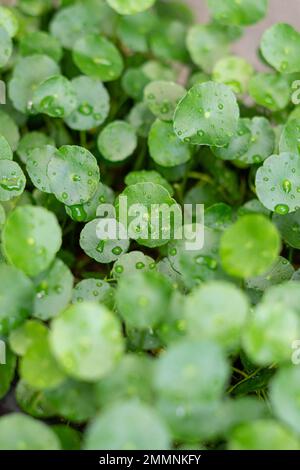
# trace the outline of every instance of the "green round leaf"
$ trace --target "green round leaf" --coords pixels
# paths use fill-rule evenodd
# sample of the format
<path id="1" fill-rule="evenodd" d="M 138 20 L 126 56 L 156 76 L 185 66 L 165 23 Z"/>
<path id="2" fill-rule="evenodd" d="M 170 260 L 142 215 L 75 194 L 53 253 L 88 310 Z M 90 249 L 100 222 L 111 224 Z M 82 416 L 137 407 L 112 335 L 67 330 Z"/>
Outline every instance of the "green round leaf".
<path id="1" fill-rule="evenodd" d="M 108 40 L 107 39 L 96 34 L 91 34 L 83 37 L 76 42 L 73 49 L 73 58 L 76 65 L 77 65 L 81 72 L 93 78 L 97 78 L 103 81 L 109 81 L 116 80 L 121 75 L 123 68 L 123 60 L 120 53 L 113 43 Z"/>
<path id="2" fill-rule="evenodd" d="M 128 276 L 122 276 L 119 282 L 116 297 L 117 307 L 120 314 L 126 325 L 136 328 L 143 329 L 155 327 L 164 317 L 168 311 L 169 299 L 172 289 L 171 285 L 167 279 L 159 273 L 154 271 L 143 271 L 139 271 Z"/>
<path id="3" fill-rule="evenodd" d="M 299 56 L 300 42 L 300 34 L 291 25 L 283 23 L 277 23 L 264 32 L 261 42 L 261 51 L 263 56 L 268 63 L 277 70 L 282 73 L 292 73 L 300 71 L 300 60 Z"/>
<path id="4" fill-rule="evenodd" d="M 63 424 L 52 425 L 52 429 L 59 439 L 62 449 L 65 450 L 69 451 L 80 450 L 81 446 L 81 435 L 79 431 L 75 430 L 75 429 Z"/>
<path id="5" fill-rule="evenodd" d="M 9 83 L 9 89 L 8 87 L 9 96 L 15 108 L 24 113 L 31 113 L 33 105 L 33 97 L 37 86 L 43 81 L 50 77 L 59 73 L 59 69 L 57 63 L 51 58 L 45 55 L 37 54 L 19 59 L 14 69 L 12 77 Z"/>
<path id="6" fill-rule="evenodd" d="M 21 378 L 30 386 L 36 389 L 42 390 L 54 387 L 60 384 L 64 380 L 65 376 L 59 367 L 51 352 L 49 342 L 48 334 L 45 338 L 34 339 L 20 360 L 20 365 L 19 370 Z"/>
<path id="7" fill-rule="evenodd" d="M 164 424 L 156 413 L 156 411 L 148 406 L 135 401 L 122 401 L 108 408 L 91 422 L 85 434 L 85 450 L 108 450 L 136 450 L 143 449 L 147 450 L 164 449 L 168 449 L 170 444 L 168 432 Z"/>
<path id="8" fill-rule="evenodd" d="M 234 56 L 229 56 L 221 59 L 214 65 L 212 76 L 213 80 L 219 83 L 222 83 L 232 88 L 235 93 L 243 93 L 247 92 L 248 88 L 249 81 L 254 72 L 253 67 L 244 59 L 240 57 Z"/>
<path id="9" fill-rule="evenodd" d="M 158 21 L 158 18 L 156 14 L 153 10 L 141 12 L 133 15 L 126 15 L 119 17 L 118 21 L 117 30 L 118 36 L 123 44 L 132 51 L 146 53 L 148 50 L 148 36 L 152 32 Z"/>
<path id="10" fill-rule="evenodd" d="M 178 103 L 185 94 L 186 90 L 182 86 L 175 83 L 174 82 L 162 81 L 157 80 L 150 83 L 145 87 L 144 92 L 144 99 L 148 106 L 151 112 L 158 118 L 164 121 L 171 121 L 173 117 L 176 107 Z"/>
<path id="11" fill-rule="evenodd" d="M 252 423 L 245 423 L 238 426 L 232 431 L 229 443 L 229 449 L 234 451 L 253 450 L 259 450 L 261 451 L 266 450 L 270 451 L 283 450 L 299 450 L 299 443 L 296 437 L 289 429 L 284 427 L 275 421 L 276 420 L 259 420 Z"/>
<path id="12" fill-rule="evenodd" d="M 144 138 L 148 137 L 149 132 L 152 125 L 155 120 L 154 115 L 150 111 L 147 105 L 143 102 L 135 105 L 131 110 L 127 118 L 128 121 L 136 130 L 137 135 Z"/>
<path id="13" fill-rule="evenodd" d="M 97 211 L 98 207 L 106 203 L 113 203 L 115 198 L 113 190 L 107 186 L 101 183 L 99 183 L 98 187 L 95 193 L 90 200 L 83 204 L 71 206 L 65 206 L 67 214 L 76 222 L 88 222 L 96 218 Z"/>
<path id="14" fill-rule="evenodd" d="M 299 423 L 300 413 L 299 399 L 300 385 L 300 368 L 296 364 L 280 369 L 272 380 L 270 387 L 270 398 L 273 409 L 277 417 L 291 428 L 298 434 L 300 433 L 300 427 Z M 293 354 L 297 357 L 297 351 L 293 351 Z"/>
<path id="15" fill-rule="evenodd" d="M 163 178 L 160 173 L 159 173 L 154 170 L 141 170 L 139 171 L 133 171 L 127 174 L 125 178 L 125 182 L 127 186 L 139 183 L 150 182 L 157 184 L 159 184 L 165 188 L 169 193 L 172 197 L 174 193 L 173 187 L 168 183 L 168 181 Z"/>
<path id="16" fill-rule="evenodd" d="M 173 200 L 167 190 L 158 184 L 150 183 L 137 183 L 126 188 L 116 200 L 115 204 L 118 219 L 120 216 L 120 196 L 127 196 L 127 218 L 129 237 L 137 241 L 139 244 L 150 247 L 154 247 L 161 246 L 167 243 L 174 234 L 176 229 L 178 219 L 181 218 L 181 209 L 174 199 Z M 160 208 L 169 209 L 174 215 L 173 219 L 165 212 L 165 216 L 161 222 L 161 213 Z M 133 215 L 130 209 L 134 204 L 138 204 L 138 216 Z"/>
<path id="17" fill-rule="evenodd" d="M 247 299 L 238 288 L 228 283 L 218 282 L 210 282 L 194 290 L 186 300 L 185 307 L 185 318 L 187 331 L 190 337 L 197 339 L 209 339 L 214 340 L 220 345 L 231 351 L 236 350 L 239 345 L 240 339 L 240 332 L 244 326 L 247 317 L 248 309 L 248 304 Z"/>
<path id="18" fill-rule="evenodd" d="M 52 6 L 51 0 L 19 0 L 19 4 L 21 11 L 27 15 L 34 16 L 39 16 L 44 14 L 50 10 Z"/>
<path id="19" fill-rule="evenodd" d="M 247 151 L 237 160 L 243 164 L 256 164 L 260 163 L 272 154 L 274 150 L 275 146 L 275 134 L 273 129 L 270 123 L 267 118 L 261 117 L 254 117 L 252 120 L 244 119 L 244 122 L 251 131 L 251 137 L 250 144 Z"/>
<path id="20" fill-rule="evenodd" d="M 47 174 L 47 168 L 50 161 L 55 155 L 58 149 L 50 145 L 45 145 L 40 147 L 29 150 L 27 152 L 26 168 L 29 175 L 35 187 L 44 192 L 48 193 L 52 192 L 50 185 L 50 181 Z"/>
<path id="21" fill-rule="evenodd" d="M 119 259 L 115 262 L 112 270 L 112 274 L 114 279 L 118 279 L 122 276 L 126 277 L 139 271 L 148 271 L 156 268 L 156 266 L 153 258 L 150 257 L 141 252 L 137 251 L 132 251 L 132 252 L 121 255 Z"/>
<path id="22" fill-rule="evenodd" d="M 35 90 L 33 96 L 33 107 L 36 112 L 43 113 L 55 118 L 61 118 L 70 115 L 75 109 L 77 105 L 76 95 L 71 82 L 61 75 L 53 76 L 41 82 Z"/>
<path id="23" fill-rule="evenodd" d="M 34 320 L 27 320 L 19 327 L 14 329 L 10 334 L 9 339 L 9 343 L 12 350 L 19 356 L 23 356 L 28 350 L 34 342 L 38 341 L 43 342 L 41 341 L 47 340 L 48 330 L 44 323 Z"/>
<path id="24" fill-rule="evenodd" d="M 112 8 L 122 15 L 132 15 L 143 11 L 148 9 L 154 4 L 155 0 L 107 0 L 107 1 L 111 8 Z"/>
<path id="25" fill-rule="evenodd" d="M 20 379 L 17 385 L 15 394 L 17 403 L 21 410 L 35 418 L 45 419 L 53 417 L 54 413 L 45 397 L 45 395 L 42 390 L 37 390 L 31 387 L 25 382 Z"/>
<path id="26" fill-rule="evenodd" d="M 224 279 L 225 275 L 221 269 L 218 251 L 220 241 L 221 231 L 208 227 L 204 227 L 199 224 L 186 224 L 182 227 L 184 235 L 183 239 L 171 241 L 168 246 L 168 257 L 173 268 L 182 275 L 185 285 L 190 289 L 204 282 L 217 279 Z M 187 249 L 186 245 L 187 241 L 195 240 L 195 235 L 198 231 L 203 233 L 204 244 L 202 248 L 194 249 Z"/>
<path id="27" fill-rule="evenodd" d="M 153 55 L 163 60 L 171 61 L 170 60 L 184 63 L 189 61 L 188 53 L 185 42 L 186 38 L 187 28 L 181 21 L 166 19 L 161 21 L 158 27 L 154 29 L 149 36 L 150 47 Z"/>
<path id="28" fill-rule="evenodd" d="M 216 24 L 197 24 L 190 28 L 187 35 L 187 47 L 192 59 L 195 64 L 208 73 L 212 71 L 216 62 L 228 54 L 229 50 L 229 40 L 228 36 L 223 28 Z"/>
<path id="29" fill-rule="evenodd" d="M 97 143 L 100 153 L 109 161 L 116 162 L 125 160 L 128 157 L 133 153 L 137 146 L 137 139 L 136 135 L 135 130 L 132 126 L 124 121 L 114 121 L 106 126 L 99 135 Z"/>
<path id="30" fill-rule="evenodd" d="M 130 243 L 128 239 L 118 238 L 114 239 L 110 238 L 105 239 L 99 238 L 97 233 L 97 229 L 100 219 L 96 219 L 86 224 L 81 232 L 80 237 L 80 245 L 84 252 L 90 257 L 94 259 L 100 263 L 109 263 L 114 261 L 119 258 L 119 256 L 127 251 Z M 115 221 L 118 229 L 122 230 L 122 226 Z"/>
<path id="31" fill-rule="evenodd" d="M 127 69 L 123 75 L 122 80 L 122 87 L 127 95 L 135 100 L 142 100 L 145 86 L 149 83 L 149 79 L 144 73 L 141 67 L 132 67 Z"/>
<path id="32" fill-rule="evenodd" d="M 240 1 L 224 0 L 221 1 L 217 0 L 207 0 L 209 9 L 216 21 L 226 24 L 241 25 L 245 26 L 253 24 L 263 19 L 267 12 L 268 4 L 268 0 L 238 0 Z"/>
<path id="33" fill-rule="evenodd" d="M 72 49 L 76 41 L 80 38 L 89 33 L 97 33 L 99 30 L 99 17 L 91 12 L 88 7 L 88 0 L 83 3 L 78 3 L 59 10 L 57 12 L 54 16 L 50 24 L 50 31 L 52 35 L 58 39 L 62 46 L 68 49 Z M 99 2 L 98 4 L 98 12 L 99 10 Z"/>
<path id="34" fill-rule="evenodd" d="M 234 95 L 230 89 L 225 85 L 212 82 L 208 82 L 195 86 L 189 90 L 185 97 L 180 101 L 176 109 L 174 119 L 174 129 L 179 138 L 184 141 L 195 145 L 208 145 L 212 146 L 223 147 L 228 144 L 236 131 L 238 126 L 239 112 L 238 104 Z"/>
<path id="35" fill-rule="evenodd" d="M 178 138 L 174 132 L 172 123 L 165 122 L 157 119 L 151 127 L 148 139 L 149 151 L 152 158 L 159 165 L 166 167 L 172 167 L 183 164 L 190 160 L 191 156 L 191 147 L 187 142 L 183 142 Z"/>
<path id="36" fill-rule="evenodd" d="M 300 119 L 293 119 L 288 121 L 284 127 L 281 134 L 279 144 L 279 149 L 280 153 L 289 152 L 298 155 L 300 154 Z"/>
<path id="37" fill-rule="evenodd" d="M 95 384 L 95 393 L 99 407 L 107 406 L 108 404 L 117 402 L 123 399 L 139 398 L 145 402 L 151 403 L 153 398 L 153 389 L 152 380 L 154 361 L 149 357 L 145 355 L 126 354 L 112 372 L 104 378 Z"/>
<path id="38" fill-rule="evenodd" d="M 111 309 L 113 308 L 114 304 L 114 290 L 112 286 L 107 282 L 101 279 L 95 279 L 89 278 L 81 281 L 74 287 L 72 297 L 72 302 L 73 304 L 85 302 L 85 301 L 92 302 L 96 302 L 102 304 Z"/>
<path id="39" fill-rule="evenodd" d="M 195 401 L 199 403 L 209 403 L 221 397 L 223 393 L 228 380 L 229 368 L 223 353 L 218 345 L 213 342 L 207 341 L 199 341 L 183 340 L 173 345 L 164 353 L 160 357 L 156 364 L 154 382 L 158 395 L 171 401 L 183 399 L 191 402 Z M 209 367 L 207 361 L 209 357 Z"/>
<path id="40" fill-rule="evenodd" d="M 282 215 L 275 213 L 272 219 L 279 231 L 284 241 L 290 246 L 297 249 L 300 249 L 300 209 L 294 212 L 286 215 Z"/>
<path id="41" fill-rule="evenodd" d="M 263 273 L 271 266 L 278 256 L 280 249 L 280 238 L 278 232 L 273 224 L 265 217 L 261 215 L 246 215 L 241 217 L 238 221 L 226 230 L 222 236 L 220 247 L 220 252 L 223 268 L 231 275 L 244 278 L 252 277 Z M 260 254 L 259 258 L 256 253 Z"/>
<path id="42" fill-rule="evenodd" d="M 103 123 L 108 116 L 110 105 L 110 100 L 109 95 L 106 89 L 100 81 L 86 76 L 80 76 L 75 78 L 71 81 L 72 87 L 76 95 L 77 107 L 70 115 L 65 118 L 65 121 L 70 128 L 76 130 L 88 130 L 97 127 Z"/>
<path id="43" fill-rule="evenodd" d="M 85 203 L 92 198 L 96 191 L 99 183 L 99 168 L 96 159 L 89 151 L 82 147 L 71 145 L 67 145 L 60 148 L 50 160 L 47 169 L 47 173 L 50 183 L 51 190 L 59 201 L 69 206 Z"/>
<path id="44" fill-rule="evenodd" d="M 36 293 L 34 303 L 33 316 L 45 321 L 58 315 L 69 303 L 71 299 L 73 286 L 73 275 L 69 269 L 60 259 L 56 259 L 46 272 L 44 272 L 34 279 L 34 283 L 36 287 Z"/>
<path id="45" fill-rule="evenodd" d="M 82 382 L 78 382 L 71 380 L 67 380 L 61 384 L 46 391 L 45 396 L 47 401 L 55 414 L 60 416 L 68 421 L 79 423 L 84 422 L 93 417 L 96 412 L 96 405 L 92 385 Z"/>
<path id="46" fill-rule="evenodd" d="M 7 201 L 22 194 L 25 188 L 26 183 L 26 179 L 24 174 L 20 166 L 16 162 L 9 160 L 0 160 L 0 202 Z"/>
<path id="47" fill-rule="evenodd" d="M 300 164 L 298 155 L 287 153 L 282 153 L 279 155 L 272 155 L 265 161 L 263 166 L 258 169 L 255 180 L 257 195 L 259 199 L 265 207 L 282 215 L 286 215 L 290 212 L 296 211 L 300 206 Z"/>
<path id="48" fill-rule="evenodd" d="M 284 109 L 288 104 L 290 100 L 290 94 L 289 83 L 287 79 L 283 76 L 279 74 L 265 73 L 261 73 L 256 75 L 250 80 L 249 87 L 249 94 L 257 104 L 261 105 L 273 111 L 278 111 Z"/>
<path id="49" fill-rule="evenodd" d="M 28 416 L 18 413 L 13 413 L 0 417 L 0 450 L 59 450 L 60 448 L 59 440 L 51 429 L 47 425 Z"/>
<path id="50" fill-rule="evenodd" d="M 255 363 L 264 366 L 270 365 L 274 362 L 283 362 L 289 360 L 291 356 L 291 344 L 299 337 L 300 327 L 299 319 L 294 311 L 287 308 L 281 304 L 265 302 L 259 305 L 251 316 L 245 329 L 243 337 L 243 346 L 249 358 Z"/>
<path id="51" fill-rule="evenodd" d="M 233 136 L 228 144 L 224 147 L 212 147 L 211 149 L 215 156 L 223 160 L 235 160 L 241 158 L 249 149 L 252 144 L 251 140 L 252 136 L 251 129 L 248 125 L 252 123 L 246 118 L 241 118 L 238 123 L 238 127 L 236 132 Z"/>
<path id="52" fill-rule="evenodd" d="M 115 365 L 122 355 L 123 349 L 123 339 L 121 335 L 121 328 L 118 321 L 104 306 L 93 303 L 86 302 L 69 307 L 57 318 L 52 322 L 51 340 L 52 348 L 55 355 L 60 364 L 69 375 L 80 380 L 91 382 L 98 380 L 107 374 Z"/>
<path id="53" fill-rule="evenodd" d="M 17 148 L 17 153 L 19 157 L 23 163 L 27 163 L 27 159 L 29 154 L 34 150 L 41 147 L 46 146 L 53 146 L 54 142 L 52 138 L 43 133 L 36 131 L 32 131 L 34 132 L 29 132 L 23 135 L 21 139 Z M 44 157 L 41 157 L 42 162 Z M 45 161 L 45 167 L 47 166 Z M 46 171 L 46 168 L 43 169 Z M 36 153 L 35 151 L 35 155 L 37 155 Z"/>
<path id="54" fill-rule="evenodd" d="M 259 276 L 254 277 L 246 279 L 246 287 L 249 289 L 254 289 L 254 291 L 263 291 L 273 285 L 280 284 L 285 281 L 291 279 L 294 273 L 294 269 L 291 263 L 286 259 L 280 256 L 279 256 L 273 265 L 264 273 Z"/>
<path id="55" fill-rule="evenodd" d="M 21 39 L 20 44 L 20 51 L 23 56 L 30 56 L 36 54 L 42 54 L 48 56 L 57 62 L 61 61 L 62 53 L 62 49 L 60 45 L 58 40 L 53 36 L 46 32 L 42 31 L 33 31 L 28 33 Z"/>
<path id="56" fill-rule="evenodd" d="M 8 215 L 2 234 L 2 240 L 4 253 L 9 262 L 30 276 L 35 276 L 48 267 L 55 256 L 61 245 L 61 230 L 55 216 L 44 208 L 25 205 L 18 207 Z"/>

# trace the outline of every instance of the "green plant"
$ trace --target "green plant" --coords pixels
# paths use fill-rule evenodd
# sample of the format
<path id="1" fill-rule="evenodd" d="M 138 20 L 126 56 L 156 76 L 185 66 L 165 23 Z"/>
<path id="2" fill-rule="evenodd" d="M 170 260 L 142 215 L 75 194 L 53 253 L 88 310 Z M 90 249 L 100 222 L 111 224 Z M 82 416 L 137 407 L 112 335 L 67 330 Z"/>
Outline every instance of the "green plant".
<path id="1" fill-rule="evenodd" d="M 243 28 L 262 20 L 268 9 L 268 0 L 206 0 L 212 18 L 208 24 L 196 24 L 193 13 L 183 0 L 20 0 L 17 7 L 0 7 L 0 77 L 7 87 L 7 103 L 0 108 L 0 346 L 6 346 L 5 364 L 0 364 L 0 399 L 13 394 L 19 409 L 0 410 L 0 449 L 300 449 L 300 371 L 299 367 L 300 313 L 300 163 L 300 111 L 294 95 L 300 75 L 300 34 L 288 24 L 275 24 L 262 35 L 259 54 L 270 70 L 258 74 L 250 63 L 232 53 L 231 46 L 243 33 Z M 190 249 L 186 247 L 193 234 L 202 232 L 196 205 L 204 204 L 204 245 Z M 99 236 L 99 223 L 108 221 L 119 230 L 109 237 Z M 122 237 L 124 212 L 130 224 L 131 232 Z M 172 216 L 166 220 L 159 211 L 162 205 Z M 143 204 L 138 218 L 131 208 Z"/>

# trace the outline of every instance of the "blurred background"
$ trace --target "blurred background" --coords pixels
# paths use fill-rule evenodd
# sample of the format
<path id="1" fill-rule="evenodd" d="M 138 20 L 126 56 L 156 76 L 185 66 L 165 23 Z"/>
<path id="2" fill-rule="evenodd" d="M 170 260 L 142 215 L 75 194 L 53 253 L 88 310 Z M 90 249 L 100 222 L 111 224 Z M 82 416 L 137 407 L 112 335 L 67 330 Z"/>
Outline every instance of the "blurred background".
<path id="1" fill-rule="evenodd" d="M 269 0 L 269 9 L 267 17 L 262 21 L 253 26 L 246 28 L 243 37 L 239 41 L 234 44 L 233 49 L 234 52 L 245 57 L 255 66 L 257 70 L 262 70 L 265 68 L 257 58 L 256 51 L 263 33 L 270 25 L 279 22 L 286 22 L 292 24 L 296 29 L 300 30 L 300 0 Z M 208 21 L 209 15 L 206 0 L 183 0 L 194 8 L 198 21 L 203 23 Z M 12 5 L 14 4 L 19 0 L 0 0 L 0 5 Z"/>
<path id="2" fill-rule="evenodd" d="M 300 0 L 269 0 L 269 10 L 268 15 L 264 20 L 253 26 L 246 28 L 243 38 L 241 40 L 234 44 L 233 49 L 234 52 L 245 57 L 259 70 L 265 69 L 264 67 L 257 58 L 256 51 L 260 41 L 260 39 L 265 29 L 271 25 L 278 22 L 286 22 L 292 24 L 296 29 L 300 30 Z M 206 22 L 209 17 L 208 10 L 206 4 L 206 0 L 186 0 L 187 3 L 194 7 L 197 17 L 200 22 Z"/>

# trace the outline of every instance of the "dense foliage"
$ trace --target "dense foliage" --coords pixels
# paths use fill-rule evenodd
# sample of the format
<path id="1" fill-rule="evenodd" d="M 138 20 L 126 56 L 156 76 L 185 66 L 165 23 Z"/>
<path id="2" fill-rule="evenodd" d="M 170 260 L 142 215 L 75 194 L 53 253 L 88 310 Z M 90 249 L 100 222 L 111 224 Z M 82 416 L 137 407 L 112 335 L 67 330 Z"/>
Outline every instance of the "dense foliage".
<path id="1" fill-rule="evenodd" d="M 208 24 L 197 24 L 189 7 L 181 0 L 19 0 L 16 7 L 0 7 L 0 78 L 6 85 L 7 103 L 0 106 L 0 337 L 6 346 L 6 363 L 0 366 L 0 449 L 300 449 L 300 318 L 300 108 L 293 98 L 300 75 L 300 33 L 287 24 L 275 24 L 262 35 L 259 53 L 267 72 L 257 72 L 244 58 L 233 55 L 230 46 L 241 37 L 244 28 L 263 19 L 268 9 L 268 0 L 206 0 L 212 17 Z M 121 196 L 126 196 L 129 204 L 145 203 L 145 224 L 151 204 L 164 204 L 179 213 L 185 204 L 205 204 L 204 248 L 191 252 L 182 240 L 166 238 L 169 227 L 147 240 L 139 225 L 129 238 L 98 239 L 96 229 L 105 203 L 114 204 L 116 218 L 120 217 Z"/>

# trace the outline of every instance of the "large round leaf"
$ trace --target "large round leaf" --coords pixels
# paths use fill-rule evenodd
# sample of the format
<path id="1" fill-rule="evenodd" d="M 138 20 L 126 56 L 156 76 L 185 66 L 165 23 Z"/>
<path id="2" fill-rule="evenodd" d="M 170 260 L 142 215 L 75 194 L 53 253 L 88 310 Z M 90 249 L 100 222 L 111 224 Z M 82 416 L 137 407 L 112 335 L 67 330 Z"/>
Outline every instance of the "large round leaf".
<path id="1" fill-rule="evenodd" d="M 106 375 L 115 365 L 122 355 L 123 349 L 123 339 L 121 335 L 121 326 L 116 318 L 104 306 L 94 303 L 85 302 L 71 306 L 56 319 L 52 322 L 51 342 L 53 351 L 59 363 L 69 375 L 84 381 L 96 381 Z"/>
<path id="2" fill-rule="evenodd" d="M 41 82 L 34 91 L 33 98 L 33 106 L 34 110 L 40 113 L 43 113 L 55 118 L 61 118 L 70 115 L 77 105 L 77 101 L 75 92 L 71 83 L 68 79 L 61 75 L 55 75 Z"/>
<path id="3" fill-rule="evenodd" d="M 137 144 L 137 139 L 135 129 L 131 125 L 124 121 L 114 121 L 106 126 L 99 135 L 97 143 L 99 150 L 105 159 L 114 162 L 123 161 L 133 153 L 136 148 Z"/>
<path id="4" fill-rule="evenodd" d="M 80 70 L 85 74 L 93 78 L 97 78 L 103 81 L 109 81 L 116 80 L 121 75 L 123 68 L 123 60 L 121 55 L 115 45 L 104 37 L 95 34 L 91 34 L 83 37 L 76 42 L 73 49 L 73 55 L 74 61 Z"/>
<path id="5" fill-rule="evenodd" d="M 2 234 L 2 240 L 4 253 L 9 262 L 29 275 L 32 276 L 38 275 L 41 271 L 46 270 L 54 258 L 61 245 L 61 230 L 55 216 L 44 208 L 24 205 L 19 207 L 10 213 L 6 221 Z"/>
<path id="6" fill-rule="evenodd" d="M 300 71 L 300 58 L 299 54 L 300 46 L 300 34 L 291 25 L 283 23 L 277 23 L 269 28 L 263 35 L 261 42 L 261 50 L 264 57 L 268 63 L 281 73 L 292 73 Z"/>
<path id="7" fill-rule="evenodd" d="M 109 114 L 110 100 L 109 95 L 106 89 L 100 81 L 86 76 L 80 76 L 75 78 L 71 82 L 76 96 L 77 104 L 78 102 L 77 108 L 70 115 L 65 118 L 65 121 L 70 128 L 77 130 L 88 130 L 97 127 L 103 123 Z"/>
<path id="8" fill-rule="evenodd" d="M 222 84 L 211 82 L 207 82 L 202 84 L 193 86 L 179 103 L 176 109 L 174 119 L 174 128 L 176 133 L 181 140 L 196 145 L 208 145 L 212 146 L 223 147 L 228 144 L 236 131 L 238 126 L 239 112 L 239 108 L 235 97 L 230 88 Z"/>
<path id="9" fill-rule="evenodd" d="M 57 63 L 49 57 L 45 55 L 40 55 L 36 54 L 36 55 L 26 57 L 19 59 L 14 69 L 11 81 L 9 83 L 9 96 L 13 103 L 16 109 L 24 113 L 28 113 L 32 112 L 33 102 L 33 98 L 36 87 L 44 80 L 59 73 L 59 69 Z"/>
<path id="10" fill-rule="evenodd" d="M 157 164 L 166 167 L 174 167 L 187 162 L 191 157 L 191 148 L 189 144 L 180 140 L 174 132 L 172 123 L 162 121 L 157 119 L 153 124 L 150 130 L 148 138 L 149 151 L 152 158 Z"/>
<path id="11" fill-rule="evenodd" d="M 168 449 L 170 445 L 168 431 L 155 410 L 146 405 L 133 400 L 134 401 L 122 401 L 113 405 L 94 418 L 87 430 L 85 436 L 85 450 L 99 450 L 103 449 L 117 450 L 164 449 Z"/>
<path id="12" fill-rule="evenodd" d="M 244 26 L 253 24 L 263 19 L 267 12 L 268 0 L 240 0 L 236 1 L 230 0 L 207 0 L 208 6 L 211 13 L 217 21 L 225 24 L 242 25 Z"/>
<path id="13" fill-rule="evenodd" d="M 54 432 L 45 424 L 21 413 L 12 413 L 0 418 L 0 450 L 60 450 L 60 444 L 58 439 Z"/>
<path id="14" fill-rule="evenodd" d="M 290 153 L 282 153 L 279 155 L 271 155 L 258 170 L 256 174 L 256 187 L 257 195 L 259 199 L 265 207 L 282 215 L 295 211 L 300 207 L 300 161 L 298 155 Z"/>
<path id="15" fill-rule="evenodd" d="M 47 169 L 47 173 L 50 183 L 51 191 L 56 195 L 57 199 L 65 204 L 70 206 L 84 203 L 91 199 L 95 192 L 99 183 L 99 168 L 96 159 L 89 151 L 82 147 L 66 145 L 60 148 L 50 160 Z"/>
<path id="16" fill-rule="evenodd" d="M 275 262 L 280 250 L 280 236 L 274 225 L 265 217 L 261 215 L 246 215 L 241 217 L 238 221 L 226 230 L 222 236 L 220 247 L 221 260 L 224 268 L 230 275 L 245 278 L 256 276 L 267 270 Z"/>

